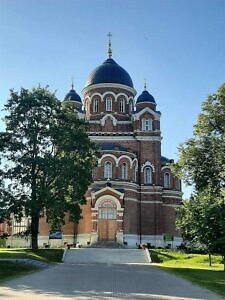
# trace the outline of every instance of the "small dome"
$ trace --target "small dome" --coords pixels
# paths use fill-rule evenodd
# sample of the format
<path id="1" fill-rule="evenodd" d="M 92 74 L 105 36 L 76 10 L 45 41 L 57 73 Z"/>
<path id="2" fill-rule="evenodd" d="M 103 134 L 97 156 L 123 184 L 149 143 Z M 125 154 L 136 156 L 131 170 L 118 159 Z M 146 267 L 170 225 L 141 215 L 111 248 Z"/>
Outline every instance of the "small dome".
<path id="1" fill-rule="evenodd" d="M 64 101 L 74 101 L 82 103 L 80 102 L 82 102 L 80 97 L 73 88 L 68 92 L 70 93 L 67 93 L 64 99 Z"/>
<path id="2" fill-rule="evenodd" d="M 154 97 L 146 90 L 145 89 L 137 99 L 136 103 L 146 102 L 150 102 L 155 104 L 156 103 Z"/>
<path id="3" fill-rule="evenodd" d="M 89 76 L 85 85 L 85 87 L 87 87 L 91 85 L 103 83 L 113 83 L 125 85 L 130 87 L 133 88 L 133 83 L 131 78 L 127 71 L 126 71 L 111 58 L 109 58 L 103 62 L 104 63 L 94 69 Z"/>

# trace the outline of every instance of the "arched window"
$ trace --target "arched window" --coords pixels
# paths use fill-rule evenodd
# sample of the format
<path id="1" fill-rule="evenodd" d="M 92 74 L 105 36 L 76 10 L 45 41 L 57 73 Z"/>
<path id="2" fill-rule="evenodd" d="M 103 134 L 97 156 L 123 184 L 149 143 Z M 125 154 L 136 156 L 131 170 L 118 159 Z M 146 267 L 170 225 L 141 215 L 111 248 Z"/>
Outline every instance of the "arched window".
<path id="1" fill-rule="evenodd" d="M 119 111 L 123 113 L 125 112 L 125 100 L 123 99 L 122 98 L 119 102 Z"/>
<path id="2" fill-rule="evenodd" d="M 108 179 L 112 178 L 112 163 L 110 162 L 105 162 L 104 167 L 104 178 Z"/>
<path id="3" fill-rule="evenodd" d="M 181 184 L 180 179 L 177 178 L 176 181 L 175 185 L 176 183 L 176 189 L 180 191 L 181 189 Z"/>
<path id="4" fill-rule="evenodd" d="M 98 215 L 98 219 L 116 219 L 117 217 L 117 211 L 115 203 L 109 200 L 107 200 L 103 202 L 99 208 Z"/>
<path id="5" fill-rule="evenodd" d="M 98 112 L 99 110 L 99 100 L 97 99 L 94 100 L 93 108 L 93 112 Z"/>
<path id="6" fill-rule="evenodd" d="M 133 172 L 133 181 L 136 182 L 137 180 L 137 167 L 138 166 L 134 165 Z"/>
<path id="7" fill-rule="evenodd" d="M 164 176 L 164 186 L 165 188 L 169 188 L 170 186 L 170 174 L 169 173 L 165 173 Z"/>
<path id="8" fill-rule="evenodd" d="M 106 100 L 106 111 L 112 111 L 112 98 L 111 97 L 107 97 Z"/>
<path id="9" fill-rule="evenodd" d="M 149 118 L 145 119 L 147 118 L 143 118 L 142 121 L 142 130 L 144 131 L 148 131 L 152 130 L 152 119 Z"/>
<path id="10" fill-rule="evenodd" d="M 146 167 L 144 170 L 144 183 L 147 184 L 152 184 L 152 168 L 150 167 Z"/>
<path id="11" fill-rule="evenodd" d="M 131 101 L 129 104 L 129 112 L 132 113 L 133 109 L 133 105 Z"/>
<path id="12" fill-rule="evenodd" d="M 125 163 L 123 163 L 121 169 L 121 178 L 123 179 L 127 179 L 128 177 L 128 171 L 127 164 Z"/>

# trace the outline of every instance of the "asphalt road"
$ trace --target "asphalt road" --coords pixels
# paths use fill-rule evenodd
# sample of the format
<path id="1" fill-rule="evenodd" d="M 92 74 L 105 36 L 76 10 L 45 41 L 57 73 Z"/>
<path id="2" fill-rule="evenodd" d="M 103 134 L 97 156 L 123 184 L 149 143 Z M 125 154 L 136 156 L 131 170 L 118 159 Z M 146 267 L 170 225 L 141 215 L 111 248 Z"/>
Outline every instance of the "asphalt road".
<path id="1" fill-rule="evenodd" d="M 98 300 L 107 299 L 137 299 L 139 300 L 146 299 L 209 299 L 216 300 L 223 299 L 208 291 L 167 273 L 155 267 L 147 265 L 126 265 L 104 264 L 88 264 L 60 264 L 26 276 L 18 278 L 3 284 L 0 288 L 0 299 L 3 300 L 7 299 L 12 300 L 45 300 L 80 299 L 84 300 L 89 299 L 94 299 Z"/>

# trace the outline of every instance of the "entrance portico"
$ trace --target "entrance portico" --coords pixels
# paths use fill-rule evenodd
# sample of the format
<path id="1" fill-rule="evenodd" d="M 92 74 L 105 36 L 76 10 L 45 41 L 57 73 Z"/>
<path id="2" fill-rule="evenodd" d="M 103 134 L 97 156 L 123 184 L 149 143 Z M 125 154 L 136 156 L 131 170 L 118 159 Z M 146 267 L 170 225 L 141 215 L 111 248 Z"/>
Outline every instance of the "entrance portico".
<path id="1" fill-rule="evenodd" d="M 92 226 L 91 243 L 97 242 L 98 240 L 103 241 L 116 241 L 123 244 L 123 215 L 124 209 L 122 206 L 124 194 L 110 187 L 106 187 L 99 190 L 91 193 L 92 201 Z"/>

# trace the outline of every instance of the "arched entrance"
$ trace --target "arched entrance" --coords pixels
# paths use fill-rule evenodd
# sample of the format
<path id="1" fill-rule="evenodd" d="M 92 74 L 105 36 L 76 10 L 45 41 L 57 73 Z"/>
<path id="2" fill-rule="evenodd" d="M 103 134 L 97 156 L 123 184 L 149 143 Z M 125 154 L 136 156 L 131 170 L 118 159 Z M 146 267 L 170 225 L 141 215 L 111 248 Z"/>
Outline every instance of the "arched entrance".
<path id="1" fill-rule="evenodd" d="M 98 239 L 101 240 L 111 240 L 115 241 L 116 240 L 117 226 L 117 207 L 115 202 L 111 200 L 107 199 L 100 203 L 98 210 Z"/>

